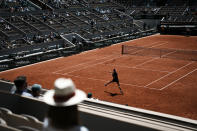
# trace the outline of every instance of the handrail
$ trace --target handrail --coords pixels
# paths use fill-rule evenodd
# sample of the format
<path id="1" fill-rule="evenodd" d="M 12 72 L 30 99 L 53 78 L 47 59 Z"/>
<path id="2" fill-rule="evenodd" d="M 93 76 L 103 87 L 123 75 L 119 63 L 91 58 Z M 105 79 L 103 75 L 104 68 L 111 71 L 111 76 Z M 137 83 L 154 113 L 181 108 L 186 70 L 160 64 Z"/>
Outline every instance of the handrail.
<path id="1" fill-rule="evenodd" d="M 126 35 L 114 37 L 112 38 L 99 40 L 94 42 L 94 43 L 98 43 L 106 41 L 115 39 L 119 38 L 123 38 L 129 35 L 127 33 Z M 144 31 L 132 34 L 130 36 L 136 35 L 144 33 L 156 31 L 154 29 L 150 29 L 152 30 Z"/>
<path id="2" fill-rule="evenodd" d="M 26 1 L 28 2 L 35 7 L 40 10 L 41 10 L 43 9 L 29 0 Z"/>
<path id="3" fill-rule="evenodd" d="M 11 23 L 3 18 L 0 17 L 3 21 L 7 23 L 13 27 L 18 31 L 24 35 L 26 35 L 26 33 Z"/>

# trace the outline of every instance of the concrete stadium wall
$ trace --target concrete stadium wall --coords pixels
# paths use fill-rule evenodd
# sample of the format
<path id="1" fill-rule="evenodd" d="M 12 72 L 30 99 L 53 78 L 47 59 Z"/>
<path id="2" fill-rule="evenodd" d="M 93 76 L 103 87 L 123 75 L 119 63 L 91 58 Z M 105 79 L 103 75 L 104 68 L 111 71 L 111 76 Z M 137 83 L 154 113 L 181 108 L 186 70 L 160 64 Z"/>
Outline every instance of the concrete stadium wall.
<path id="1" fill-rule="evenodd" d="M 19 52 L 24 51 L 30 51 L 30 52 L 34 50 L 35 49 L 42 48 L 40 49 L 55 45 L 59 44 L 63 44 L 64 42 L 64 40 L 57 40 L 57 41 L 46 43 L 41 43 L 33 45 L 31 45 L 27 46 L 14 49 L 10 49 L 2 50 L 0 53 L 0 55 L 10 54 Z"/>
<path id="2" fill-rule="evenodd" d="M 139 19 L 142 21 L 146 23 L 148 27 L 149 26 L 151 28 L 157 28 L 157 25 L 161 24 L 160 23 L 160 19 Z"/>
<path id="3" fill-rule="evenodd" d="M 0 91 L 10 92 L 12 87 L 14 84 L 13 83 L 0 80 Z"/>
<path id="4" fill-rule="evenodd" d="M 91 130 L 95 131 L 108 130 L 121 131 L 119 130 L 126 131 L 134 130 L 147 131 L 162 130 L 175 131 L 182 130 L 186 131 L 187 130 L 191 131 L 193 130 L 197 130 L 197 121 L 180 117 L 170 115 L 151 111 L 130 107 L 113 103 L 106 102 L 98 100 L 92 99 L 87 99 L 82 103 L 78 105 L 80 122 Z M 22 97 L 18 95 L 8 93 L 13 85 L 13 83 L 8 82 L 0 81 L 0 107 L 3 107 L 9 109 L 14 113 L 19 114 L 25 114 L 33 116 L 37 118 L 41 121 L 43 121 L 48 109 L 48 105 L 42 101 L 37 99 L 32 98 Z"/>
<path id="5" fill-rule="evenodd" d="M 80 118 L 82 125 L 84 125 L 91 131 L 133 131 L 131 130 L 139 131 L 137 130 L 142 131 L 156 131 L 156 129 L 145 127 L 139 125 L 128 123 L 118 120 L 108 118 L 104 116 L 100 116 L 89 114 L 91 113 L 84 112 L 80 112 Z"/>
<path id="6" fill-rule="evenodd" d="M 152 114 L 147 111 L 139 111 L 136 109 L 131 110 L 125 109 L 121 107 L 112 106 L 112 104 L 108 104 L 106 105 L 101 102 L 97 101 L 97 102 L 86 100 L 86 101 L 78 105 L 79 111 L 79 117 L 82 125 L 84 125 L 90 129 L 94 131 L 108 130 L 121 131 L 119 130 L 126 131 L 135 130 L 146 131 L 165 130 L 172 131 L 189 130 L 189 131 L 197 129 L 197 122 L 190 120 L 182 118 L 176 119 L 166 115 L 166 117 L 160 116 L 158 115 L 159 113 Z M 3 107 L 9 109 L 14 113 L 19 114 L 25 114 L 33 116 L 37 118 L 42 122 L 47 112 L 48 106 L 43 102 L 39 100 L 31 98 L 23 97 L 13 94 L 6 93 L 4 92 L 0 92 L 0 107 Z"/>
<path id="7" fill-rule="evenodd" d="M 40 120 L 43 121 L 43 120 L 48 108 L 48 105 L 47 105 L 41 101 L 36 100 L 19 96 L 17 95 L 0 92 L 0 107 L 2 107 L 6 108 L 10 110 L 14 113 L 19 114 L 26 114 L 34 116 Z M 124 131 L 129 130 L 140 130 L 153 131 L 154 129 L 142 127 L 135 124 L 126 123 L 122 121 L 120 121 L 113 119 L 108 118 L 101 116 L 94 115 L 87 112 L 84 112 L 80 111 L 79 114 L 80 121 L 82 125 L 84 125 L 89 128 L 89 129 L 94 131 L 109 130 L 119 131 L 120 130 Z"/>

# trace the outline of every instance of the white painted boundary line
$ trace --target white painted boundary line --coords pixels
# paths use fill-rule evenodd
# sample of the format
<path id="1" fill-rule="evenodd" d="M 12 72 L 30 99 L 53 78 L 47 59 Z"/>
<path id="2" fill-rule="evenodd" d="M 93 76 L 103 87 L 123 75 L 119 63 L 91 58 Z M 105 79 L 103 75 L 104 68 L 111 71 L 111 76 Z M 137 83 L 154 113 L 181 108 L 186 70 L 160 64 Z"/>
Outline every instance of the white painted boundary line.
<path id="1" fill-rule="evenodd" d="M 126 41 L 118 43 L 112 45 L 110 46 L 114 46 L 125 43 L 126 42 L 131 42 L 137 40 L 144 39 L 149 37 L 153 37 L 161 34 L 158 33 L 156 34 L 147 36 L 139 38 Z M 84 54 L 89 52 L 92 51 L 99 50 L 101 48 L 96 48 L 96 49 L 85 51 L 80 53 L 80 54 Z"/>
<path id="2" fill-rule="evenodd" d="M 154 45 L 149 48 L 160 46 L 163 45 L 170 43 L 168 42 L 159 42 L 162 43 L 158 45 Z"/>
<path id="3" fill-rule="evenodd" d="M 160 89 L 161 90 L 165 89 L 176 82 L 180 80 L 194 72 L 197 71 L 197 68 L 195 69 L 192 71 L 191 71 L 183 76 L 172 82 Z"/>
<path id="4" fill-rule="evenodd" d="M 162 44 L 159 44 L 159 45 L 154 45 L 150 47 L 156 47 L 156 46 L 164 45 L 167 44 L 168 42 L 164 42 Z M 139 52 L 139 51 L 134 52 L 134 53 Z M 153 61 L 154 59 L 158 59 L 158 58 L 154 58 Z M 159 43 L 159 42 L 155 42 L 155 43 Z M 125 58 L 127 55 L 125 55 Z M 134 66 L 135 67 L 139 65 Z M 135 55 L 133 55 L 134 57 Z M 151 61 L 153 60 L 151 59 Z M 128 56 L 128 57 L 130 57 Z M 141 50 L 140 50 L 141 51 Z M 136 55 L 137 56 L 137 55 Z"/>
<path id="5" fill-rule="evenodd" d="M 1 71 L 0 74 L 2 73 L 11 71 L 16 70 L 21 68 L 25 68 L 26 67 L 35 65 L 43 63 L 50 61 L 51 61 L 63 58 L 65 57 L 59 57 L 57 58 L 52 59 L 44 61 L 43 61 L 36 63 L 24 66 L 19 67 L 12 69 L 4 71 Z M 124 43 L 124 42 L 128 42 L 137 40 L 144 39 L 149 37 L 153 37 L 161 34 L 158 33 L 156 34 L 147 36 L 135 39 L 134 39 L 127 41 L 122 42 L 115 44 L 111 45 L 113 46 Z M 81 54 L 94 51 L 100 49 L 98 48 L 95 49 L 86 51 L 81 53 Z"/>
<path id="6" fill-rule="evenodd" d="M 144 47 L 152 48 L 153 47 L 157 47 L 158 46 L 167 44 L 169 42 L 162 42 L 164 43 L 160 42 L 154 42 L 157 43 L 163 43 L 158 45 L 156 44 L 157 45 L 153 44 L 155 45 L 151 44 L 153 46 L 148 45 L 146 46 L 142 46 Z M 136 53 L 144 50 L 145 49 L 141 49 L 135 52 L 133 53 Z M 149 46 L 150 46 L 151 47 L 149 47 Z M 133 50 L 134 50 L 134 49 L 133 48 Z"/>
<path id="7" fill-rule="evenodd" d="M 4 71 L 1 71 L 0 74 L 2 73 L 11 71 L 16 70 L 18 69 L 27 67 L 39 64 L 51 61 L 63 58 L 65 57 L 59 57 L 57 58 L 52 59 L 44 61 L 43 61 L 36 63 L 24 66 L 19 67 L 12 69 Z"/>
<path id="8" fill-rule="evenodd" d="M 139 64 L 133 67 L 135 67 L 140 66 L 152 61 L 157 60 L 155 59 L 159 59 L 159 57 L 157 58 L 153 58 L 149 60 L 144 62 L 144 63 Z M 151 47 L 155 47 L 163 45 L 168 44 L 168 42 L 163 42 L 165 43 L 153 46 Z"/>
<path id="9" fill-rule="evenodd" d="M 112 56 L 114 55 L 110 55 L 105 57 L 104 57 L 90 61 L 82 63 L 72 66 L 68 67 L 69 68 L 64 68 L 62 67 L 61 69 L 51 73 L 55 73 L 68 69 L 79 66 L 89 63 L 93 62 L 97 60 L 101 60 Z"/>
<path id="10" fill-rule="evenodd" d="M 151 60 L 143 63 L 135 66 L 136 67 L 144 64 L 154 60 L 158 59 L 160 58 L 155 58 Z M 168 53 L 162 56 L 166 56 L 175 52 L 177 51 L 173 51 L 173 52 Z M 158 81 L 158 79 L 154 81 L 148 84 L 148 86 L 152 84 L 157 81 Z M 168 72 L 168 74 L 165 74 L 168 75 L 172 73 L 173 72 Z M 165 76 L 163 76 L 160 78 L 159 79 L 163 79 L 161 78 L 166 76 L 164 75 Z M 147 85 L 144 87 L 148 88 Z M 154 88 L 153 87 L 153 89 L 154 89 Z M 155 87 L 155 89 L 156 89 L 156 88 Z"/>
<path id="11" fill-rule="evenodd" d="M 116 66 L 125 68 L 138 69 L 150 71 L 157 72 L 161 72 L 170 73 L 170 71 L 165 71 L 159 70 L 155 70 L 143 68 L 138 68 L 134 66 L 135 67 L 130 66 L 132 67 L 128 66 L 124 66 L 112 64 L 107 65 L 110 66 Z"/>
<path id="12" fill-rule="evenodd" d="M 155 47 L 166 44 L 169 42 L 164 42 L 164 43 L 157 45 L 153 45 L 148 48 L 150 48 Z M 132 53 L 135 53 L 145 50 L 143 49 L 139 50 Z M 155 43 L 159 43 L 161 42 L 157 42 Z M 144 45 L 144 47 L 145 47 L 145 46 Z"/>
<path id="13" fill-rule="evenodd" d="M 170 73 L 169 71 L 159 70 L 155 70 L 142 68 L 132 67 L 133 68 L 138 69 L 151 71 L 155 72 L 159 72 Z"/>
<path id="14" fill-rule="evenodd" d="M 148 88 L 148 86 L 166 77 L 184 68 L 187 66 L 192 64 L 193 63 L 195 62 L 191 62 L 179 68 L 172 72 L 167 74 L 168 75 L 165 75 L 162 77 L 150 83 L 145 86 L 146 87 Z"/>
<path id="15" fill-rule="evenodd" d="M 67 74 L 77 71 L 81 71 L 79 70 L 85 69 L 89 67 L 91 67 L 97 65 L 102 64 L 106 62 L 117 58 L 121 57 L 123 56 L 117 56 L 119 57 L 115 57 L 101 62 L 94 64 L 89 65 L 79 69 L 77 69 L 63 74 Z"/>
<path id="16" fill-rule="evenodd" d="M 158 57 L 159 58 L 154 58 L 150 60 L 143 63 L 139 64 L 133 67 L 135 67 L 140 66 L 152 61 L 153 61 L 160 58 Z M 165 55 L 162 56 L 166 56 L 175 52 L 171 52 Z"/>
<path id="17" fill-rule="evenodd" d="M 137 66 L 142 65 L 148 62 L 153 61 L 153 60 L 159 59 L 159 58 L 155 58 L 150 60 L 150 61 L 147 61 L 143 63 L 135 66 L 133 67 L 122 66 L 122 67 L 126 67 L 126 68 L 135 68 L 135 69 L 142 69 L 142 70 L 147 70 L 143 68 L 137 68 Z M 169 72 L 170 71 L 150 70 L 150 71 L 167 72 L 168 74 L 164 75 L 164 76 L 148 84 L 149 86 L 151 84 L 154 82 L 158 81 L 159 80 L 169 75 L 173 72 Z M 166 56 L 175 52 L 174 51 L 169 53 L 162 56 Z M 149 88 L 149 89 L 161 90 L 161 89 L 156 89 L 156 88 Z M 147 85 L 146 86 L 144 86 L 144 88 L 148 88 Z M 179 69 L 175 70 L 175 72 L 178 71 Z M 183 68 L 184 66 L 180 68 Z M 193 62 L 191 62 L 192 64 Z M 186 67 L 187 65 L 185 65 Z M 161 44 L 160 44 L 161 45 Z M 189 63 L 188 63 L 189 64 Z M 147 69 L 148 70 L 148 69 Z M 174 71 L 173 71 L 174 72 Z"/>
<path id="18" fill-rule="evenodd" d="M 147 44 L 142 47 L 149 47 L 150 46 L 151 47 L 155 45 L 157 43 L 165 43 L 165 41 L 156 41 L 158 42 L 154 42 L 149 44 Z M 128 51 L 132 50 L 134 49 L 131 49 Z M 141 43 L 140 42 L 140 44 L 141 44 Z"/>
<path id="19" fill-rule="evenodd" d="M 137 40 L 144 39 L 149 37 L 153 37 L 161 34 L 158 33 L 156 34 L 147 36 L 135 39 L 134 39 L 127 41 L 122 42 L 111 45 L 112 46 L 113 46 L 125 43 Z"/>
<path id="20" fill-rule="evenodd" d="M 135 69 L 137 67 L 145 64 L 155 60 L 160 58 L 153 58 L 140 64 L 134 66 Z"/>
<path id="21" fill-rule="evenodd" d="M 79 71 L 83 69 L 87 69 L 86 68 L 101 64 L 105 63 L 105 62 L 118 58 L 123 57 L 125 56 L 120 56 L 110 59 L 108 59 L 108 60 L 97 63 L 92 65 L 86 66 L 82 68 L 68 72 L 63 74 L 61 73 L 56 73 L 63 70 L 61 70 L 53 72 L 52 73 L 56 74 L 65 75 L 69 75 L 74 77 L 78 77 L 83 78 L 80 76 L 75 76 L 68 73 L 71 73 L 77 71 Z M 142 86 L 129 84 L 122 83 L 123 85 L 127 85 L 141 87 L 147 88 L 148 87 L 145 86 Z M 150 46 L 153 47 L 154 47 L 166 44 L 169 42 L 164 42 L 164 43 L 157 45 Z M 89 62 L 85 62 L 87 63 L 83 63 L 76 65 L 77 66 L 82 65 L 88 63 L 91 63 Z M 100 79 L 88 78 L 87 79 L 99 80 Z M 152 88 L 148 88 L 149 89 L 159 90 L 160 89 Z M 100 58 L 103 59 L 109 57 L 108 55 L 107 57 Z M 159 42 L 154 42 L 157 43 Z M 112 56 L 111 54 L 110 56 Z M 64 70 L 66 69 L 62 69 Z M 104 81 L 103 79 L 102 81 Z"/>
<path id="22" fill-rule="evenodd" d="M 69 73 L 65 73 L 63 74 L 67 74 L 77 71 L 81 71 L 79 70 L 85 69 L 89 67 L 96 66 L 94 65 L 102 64 L 106 62 L 117 58 L 123 57 L 125 56 L 119 56 L 105 61 L 104 61 L 94 64 L 86 66 L 82 68 L 68 72 Z M 169 42 L 165 42 L 164 43 L 157 45 L 152 46 L 150 47 L 154 47 L 166 44 Z M 58 72 L 57 70 L 56 72 Z M 158 43 L 158 42 L 157 41 L 157 43 Z M 108 55 L 108 57 L 109 57 L 109 56 Z M 64 70 L 64 69 L 63 68 L 63 70 Z"/>
<path id="23" fill-rule="evenodd" d="M 83 78 L 92 80 L 101 81 L 105 82 L 105 83 L 110 81 L 100 79 L 85 77 L 83 77 L 79 75 L 80 76 L 68 74 L 55 73 L 53 74 L 64 75 L 65 76 L 66 75 L 74 77 Z M 147 88 L 143 86 L 131 84 L 124 83 L 120 83 L 120 85 L 132 86 L 142 88 Z M 159 89 L 153 88 L 148 88 L 146 89 L 150 89 L 160 91 Z"/>
<path id="24" fill-rule="evenodd" d="M 104 59 L 108 57 L 113 56 L 115 54 L 108 56 L 98 59 L 95 59 L 95 60 L 82 63 L 71 67 L 64 69 L 66 68 L 60 69 L 62 70 L 58 70 L 56 71 L 51 73 L 56 73 L 60 71 L 61 71 L 75 67 L 89 63 L 93 62 L 94 61 Z M 154 47 L 166 44 L 169 42 L 163 42 L 163 44 L 155 45 L 155 43 L 161 43 L 159 42 L 154 42 L 154 45 L 151 43 L 152 46 L 150 47 Z M 149 46 L 149 45 L 148 44 L 148 46 Z"/>

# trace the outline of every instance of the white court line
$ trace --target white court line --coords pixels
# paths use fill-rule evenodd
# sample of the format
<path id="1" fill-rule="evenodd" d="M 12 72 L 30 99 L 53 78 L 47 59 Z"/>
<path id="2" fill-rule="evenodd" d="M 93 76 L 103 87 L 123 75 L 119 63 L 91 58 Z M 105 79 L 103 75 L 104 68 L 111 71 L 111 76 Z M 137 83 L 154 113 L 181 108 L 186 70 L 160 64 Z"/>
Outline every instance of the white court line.
<path id="1" fill-rule="evenodd" d="M 174 71 L 167 74 L 152 82 L 146 85 L 145 87 L 147 87 L 152 84 L 170 75 L 186 67 L 187 66 L 192 64 L 193 63 L 195 62 L 191 62 L 175 70 Z"/>
<path id="2" fill-rule="evenodd" d="M 142 68 L 132 67 L 132 68 L 144 70 L 152 71 L 156 72 L 154 71 L 158 72 L 160 72 L 171 73 L 169 71 L 159 70 L 155 70 Z"/>
<path id="3" fill-rule="evenodd" d="M 55 74 L 68 75 L 72 75 L 68 73 L 71 73 L 77 71 L 79 71 L 83 69 L 85 69 L 89 67 L 96 66 L 94 65 L 102 64 L 106 62 L 117 58 L 123 57 L 125 56 L 120 56 L 110 59 L 108 59 L 108 60 L 97 63 L 92 65 L 86 66 L 82 68 L 75 70 L 62 74 L 60 73 L 55 73 L 59 71 L 53 72 Z M 151 46 L 153 47 L 166 44 L 169 42 L 164 42 L 164 43 L 157 45 Z M 159 90 L 154 88 L 149 88 L 150 89 L 152 89 Z M 94 79 L 92 78 L 86 78 L 89 79 Z M 146 86 L 142 86 L 145 88 L 146 88 Z M 77 77 L 76 75 L 75 77 Z M 136 86 L 138 86 L 137 84 Z M 158 42 L 157 41 L 157 43 L 158 43 Z M 128 83 L 128 85 L 129 85 L 129 84 Z M 130 83 L 130 85 L 131 85 L 131 84 Z M 134 86 L 134 85 L 133 84 L 133 86 Z"/>
<path id="4" fill-rule="evenodd" d="M 156 46 L 155 44 L 158 43 L 167 43 L 164 41 L 156 41 L 158 42 L 151 43 L 147 45 L 142 46 L 145 47 L 149 47 L 150 46 L 151 47 L 155 45 Z M 135 49 L 131 49 L 128 51 L 133 50 Z M 141 44 L 140 42 L 139 46 Z M 136 46 L 135 44 L 134 46 Z M 138 46 L 138 45 L 137 44 L 137 46 Z"/>
<path id="5" fill-rule="evenodd" d="M 158 90 L 162 90 L 165 89 L 176 82 L 182 79 L 192 73 L 196 71 L 197 71 L 197 68 L 192 71 L 188 73 L 183 76 L 172 82 L 160 89 Z"/>
<path id="6" fill-rule="evenodd" d="M 66 69 L 68 69 L 79 66 L 89 63 L 93 62 L 97 60 L 101 60 L 112 56 L 114 55 L 110 55 L 105 57 L 104 57 L 90 61 L 82 63 L 72 66 L 71 66 L 67 68 L 61 68 L 61 69 L 54 72 L 51 73 L 54 73 L 65 70 Z"/>
<path id="7" fill-rule="evenodd" d="M 79 69 L 75 70 L 65 73 L 63 74 L 67 74 L 77 71 L 81 71 L 79 70 L 85 69 L 89 67 L 95 66 L 96 65 L 101 64 L 106 62 L 117 58 L 124 57 L 124 54 L 123 56 L 119 56 L 105 61 L 100 62 L 95 64 L 89 65 Z M 155 45 L 156 46 L 152 46 L 150 47 L 155 47 L 161 45 L 167 44 L 169 42 L 164 42 L 163 44 Z M 134 65 L 134 67 L 135 67 L 135 66 Z M 56 70 L 56 72 L 57 72 L 57 71 Z"/>
<path id="8" fill-rule="evenodd" d="M 150 62 L 155 60 L 160 58 L 153 58 L 149 60 L 137 65 L 136 65 L 132 67 L 137 68 L 137 66 L 140 66 Z"/>
<path id="9" fill-rule="evenodd" d="M 54 73 L 65 70 L 65 69 L 69 69 L 75 67 L 89 63 L 90 63 L 96 60 L 99 60 L 112 56 L 117 54 L 112 54 L 112 55 L 104 57 L 100 59 L 97 59 L 90 61 L 79 64 L 66 68 L 61 69 L 51 73 Z M 159 40 L 158 42 L 154 42 L 154 44 L 152 43 L 150 44 L 155 46 L 151 46 L 151 47 L 160 46 L 158 45 L 163 45 L 165 43 L 168 43 L 163 41 L 164 42 L 163 44 L 155 45 L 156 43 L 161 43 Z M 150 46 L 149 44 L 148 46 Z M 134 53 L 136 53 L 135 51 Z M 145 45 L 145 47 L 146 47 L 146 46 Z"/>
<path id="10" fill-rule="evenodd" d="M 135 67 L 140 66 L 150 62 L 160 58 L 161 57 L 156 57 L 158 58 L 154 58 L 150 60 L 143 63 L 139 64 L 133 67 Z M 168 53 L 162 56 L 166 56 L 175 52 L 177 51 L 173 51 L 173 52 Z"/>
<path id="11" fill-rule="evenodd" d="M 109 59 L 105 61 L 104 61 L 94 64 L 89 65 L 79 69 L 77 69 L 63 74 L 67 74 L 77 71 L 81 71 L 79 70 L 85 69 L 89 67 L 91 67 L 97 65 L 102 64 L 108 61 L 121 57 L 122 57 L 124 56 L 120 56 L 116 57 Z"/>
<path id="12" fill-rule="evenodd" d="M 54 72 L 51 73 L 54 73 L 65 70 L 71 68 L 81 65 L 82 65 L 95 61 L 94 59 L 93 61 L 89 61 L 84 63 L 78 64 L 74 66 L 68 68 L 64 68 L 60 70 L 58 70 Z M 157 46 L 166 44 L 168 42 L 165 42 L 162 44 L 151 46 L 152 47 L 156 47 Z M 100 59 L 96 59 L 96 60 L 100 60 L 105 58 L 113 56 L 115 54 L 111 55 L 106 57 L 104 57 Z M 157 43 L 161 43 L 159 42 L 154 42 Z M 118 56 L 121 57 L 125 57 L 123 56 Z M 106 61 L 112 60 L 110 59 Z M 135 51 L 134 53 L 136 53 Z M 106 62 L 105 60 L 104 62 Z M 93 65 L 95 65 L 94 63 Z M 118 57 L 117 56 L 117 58 L 118 58 Z M 99 63 L 98 62 L 98 64 L 99 64 Z M 89 66 L 88 65 L 88 67 L 89 67 Z M 82 69 L 83 69 L 83 68 L 82 67 Z"/>
<path id="13" fill-rule="evenodd" d="M 153 58 L 149 60 L 144 62 L 144 63 L 139 64 L 133 67 L 135 67 L 140 66 L 152 61 L 157 60 L 155 59 L 159 59 L 159 57 L 157 58 Z M 168 44 L 168 42 L 163 42 L 165 43 L 153 46 L 151 47 L 156 47 L 162 45 Z"/>
<path id="14" fill-rule="evenodd" d="M 139 38 L 126 41 L 114 44 L 113 43 L 110 47 L 114 46 L 128 42 L 136 41 L 137 40 L 144 39 L 149 37 L 153 37 L 161 34 L 158 33 L 156 34 L 155 34 L 143 37 Z M 84 54 L 94 50 L 99 50 L 101 48 L 96 48 L 96 49 L 85 51 L 80 53 L 80 54 Z M 105 47 L 104 46 L 104 48 L 105 48 Z"/>
<path id="15" fill-rule="evenodd" d="M 149 48 L 155 47 L 166 44 L 169 42 L 164 42 L 164 43 L 157 45 L 150 46 Z M 145 50 L 143 49 L 139 50 L 132 53 L 135 53 Z M 159 43 L 161 42 L 157 42 L 155 43 Z M 144 47 L 146 47 L 145 45 Z"/>
<path id="16" fill-rule="evenodd" d="M 86 66 L 83 68 L 82 68 L 68 72 L 63 74 L 59 73 L 55 73 L 58 71 L 54 72 L 53 73 L 64 75 L 71 75 L 72 76 L 74 75 L 68 74 L 70 73 L 84 69 L 86 69 L 86 68 L 100 64 L 102 64 L 106 62 L 117 58 L 123 57 L 125 56 L 120 56 L 110 59 L 107 60 L 102 62 L 97 63 L 92 65 Z M 154 47 L 162 45 L 166 44 L 169 42 L 164 42 L 164 43 L 157 45 L 151 46 Z M 127 84 L 128 85 L 136 86 L 140 87 L 137 85 Z M 153 88 L 148 88 L 151 89 L 157 90 L 159 89 Z M 148 87 L 144 86 L 142 87 L 147 88 Z M 81 77 L 79 76 L 74 76 L 75 77 Z M 86 78 L 89 79 L 94 79 L 92 78 Z M 99 79 L 95 79 L 93 80 L 97 80 Z M 122 84 L 124 84 L 123 82 Z M 143 86 L 139 86 L 141 87 Z M 89 63 L 89 62 L 88 61 L 88 63 Z M 125 84 L 125 85 L 126 85 L 126 84 Z"/>
<path id="17" fill-rule="evenodd" d="M 99 79 L 87 77 L 83 77 L 79 75 L 78 76 L 76 75 L 66 74 L 56 73 L 54 74 L 63 75 L 65 76 L 66 75 L 74 77 L 83 78 L 90 79 L 91 80 L 102 81 L 106 83 L 107 82 L 108 82 L 110 81 Z M 120 85 L 133 86 L 141 88 L 146 88 L 146 87 L 138 85 L 131 84 L 121 83 L 120 84 Z M 151 89 L 155 90 L 160 91 L 159 89 L 153 88 L 148 88 L 146 89 Z"/>
<path id="18" fill-rule="evenodd" d="M 147 36 L 135 39 L 134 39 L 127 41 L 122 42 L 111 45 L 112 46 L 113 46 L 125 43 L 130 42 L 137 40 L 144 39 L 149 37 L 153 37 L 161 34 L 158 33 L 156 34 Z"/>
<path id="19" fill-rule="evenodd" d="M 124 66 L 112 64 L 107 64 L 110 66 L 115 66 L 127 68 L 132 68 L 130 69 L 134 68 L 132 69 L 138 69 L 150 71 L 156 72 L 160 72 L 171 73 L 169 71 L 155 70 L 143 68 L 131 67 L 133 66 L 129 67 L 131 66 Z"/>
<path id="20" fill-rule="evenodd" d="M 3 73 L 15 70 L 22 68 L 23 68 L 35 65 L 40 64 L 51 61 L 63 58 L 66 58 L 64 57 L 60 57 L 56 58 L 44 61 L 39 62 L 32 64 L 19 67 L 8 70 L 2 71 L 1 70 L 0 74 Z M 113 46 L 117 46 L 115 45 L 126 43 L 124 42 L 129 42 L 138 40 L 143 39 L 150 37 L 153 37 L 161 34 L 158 33 L 156 34 L 147 36 L 135 39 L 134 39 L 127 41 L 122 42 L 111 45 Z M 97 49 L 90 50 L 80 53 L 81 54 L 89 52 L 92 52 L 96 50 L 99 50 L 99 48 L 95 48 Z M 77 55 L 79 55 L 78 53 Z"/>
<path id="21" fill-rule="evenodd" d="M 9 70 L 1 71 L 0 74 L 6 72 L 7 72 L 18 69 L 27 67 L 39 64 L 51 61 L 63 58 L 65 57 L 59 57 L 57 58 L 56 58 L 44 61 L 39 62 L 32 64 L 27 65 L 15 68 Z"/>
<path id="22" fill-rule="evenodd" d="M 153 58 L 148 61 L 146 61 L 143 63 L 139 64 L 133 67 L 135 67 L 140 66 L 150 62 L 160 58 L 161 57 L 156 57 L 158 58 Z M 173 51 L 173 52 L 168 53 L 162 56 L 166 56 L 175 52 L 177 51 Z M 169 72 L 169 71 L 168 70 L 168 72 Z"/>
<path id="23" fill-rule="evenodd" d="M 158 41 L 160 42 L 154 42 L 154 44 L 151 43 L 150 45 L 141 46 L 144 47 L 150 48 L 153 47 L 155 47 L 169 43 L 167 42 L 162 42 Z M 144 50 L 145 49 L 140 49 L 142 50 L 139 50 L 133 53 L 136 53 Z M 156 43 L 163 43 L 158 45 Z M 135 49 L 132 49 L 128 51 L 130 51 Z M 136 47 L 138 47 L 137 45 Z M 155 44 L 156 44 L 156 45 L 155 46 Z M 149 47 L 149 46 L 150 46 L 150 47 Z"/>

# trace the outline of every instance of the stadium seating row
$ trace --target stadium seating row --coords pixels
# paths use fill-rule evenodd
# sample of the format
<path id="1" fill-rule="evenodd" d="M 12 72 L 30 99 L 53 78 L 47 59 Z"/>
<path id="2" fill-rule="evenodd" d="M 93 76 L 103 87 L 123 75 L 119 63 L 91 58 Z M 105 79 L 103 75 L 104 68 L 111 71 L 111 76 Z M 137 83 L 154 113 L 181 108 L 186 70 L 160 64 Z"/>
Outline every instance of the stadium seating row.
<path id="1" fill-rule="evenodd" d="M 148 1 L 140 0 L 126 1 L 135 6 L 130 6 L 126 7 L 116 3 L 120 2 L 124 3 L 124 0 L 120 1 L 104 0 L 73 0 L 62 1 L 46 0 L 37 0 L 33 1 L 25 1 L 30 5 L 34 5 L 35 9 L 30 11 L 7 13 L 0 13 L 0 59 L 6 61 L 10 59 L 14 59 L 15 57 L 27 55 L 34 53 L 46 52 L 48 50 L 71 46 L 73 46 L 60 36 L 66 34 L 76 33 L 91 43 L 98 42 L 91 46 L 100 45 L 96 47 L 104 46 L 98 41 L 119 37 L 127 35 L 144 33 L 142 31 L 147 31 L 153 27 L 155 27 L 144 23 L 143 21 L 135 20 L 133 18 L 146 15 L 151 17 L 158 16 L 165 19 L 161 22 L 175 23 L 195 23 L 197 19 L 193 14 L 191 14 L 192 7 L 188 6 L 187 2 L 172 0 L 176 3 L 174 6 L 170 4 L 172 2 L 164 2 L 165 4 L 157 6 L 157 2 L 153 0 L 152 2 Z M 23 63 L 31 63 L 29 59 L 17 62 L 11 62 L 8 64 L 20 66 Z M 61 52 L 57 54 L 47 55 L 47 57 L 52 58 L 51 56 L 61 56 Z M 15 4 L 23 5 L 20 0 L 16 0 Z M 6 3 L 6 0 L 1 0 L 1 5 Z M 45 60 L 45 58 L 35 58 L 35 61 L 39 59 Z M 7 3 L 9 4 L 15 2 L 13 1 Z M 35 7 L 40 6 L 39 9 Z M 1 9 L 5 8 L 4 5 Z M 117 40 L 113 40 L 113 42 Z"/>
<path id="2" fill-rule="evenodd" d="M 197 125 L 195 120 L 192 120 L 178 117 L 160 113 L 156 112 L 139 109 L 117 104 L 91 99 L 85 99 L 87 100 L 79 105 L 79 117 L 81 121 L 81 124 L 85 125 L 91 130 L 97 131 L 104 130 L 115 130 L 113 131 L 123 130 L 172 130 L 176 131 L 181 130 L 189 130 L 187 131 L 195 130 Z M 42 121 L 43 121 L 48 108 L 46 104 L 36 99 L 32 99 L 2 92 L 0 90 L 0 105 L 1 103 L 0 112 L 0 130 L 3 131 L 37 131 L 41 129 L 43 125 Z"/>
<path id="3" fill-rule="evenodd" d="M 20 115 L 13 113 L 9 109 L 1 107 L 0 110 L 0 115 L 1 121 L 5 121 L 0 123 L 2 127 L 0 127 L 1 128 L 11 128 L 9 127 L 14 128 L 20 130 L 24 130 L 29 128 L 30 129 L 38 130 L 42 130 L 43 124 L 43 123 L 36 118 L 32 116 L 24 114 Z"/>

